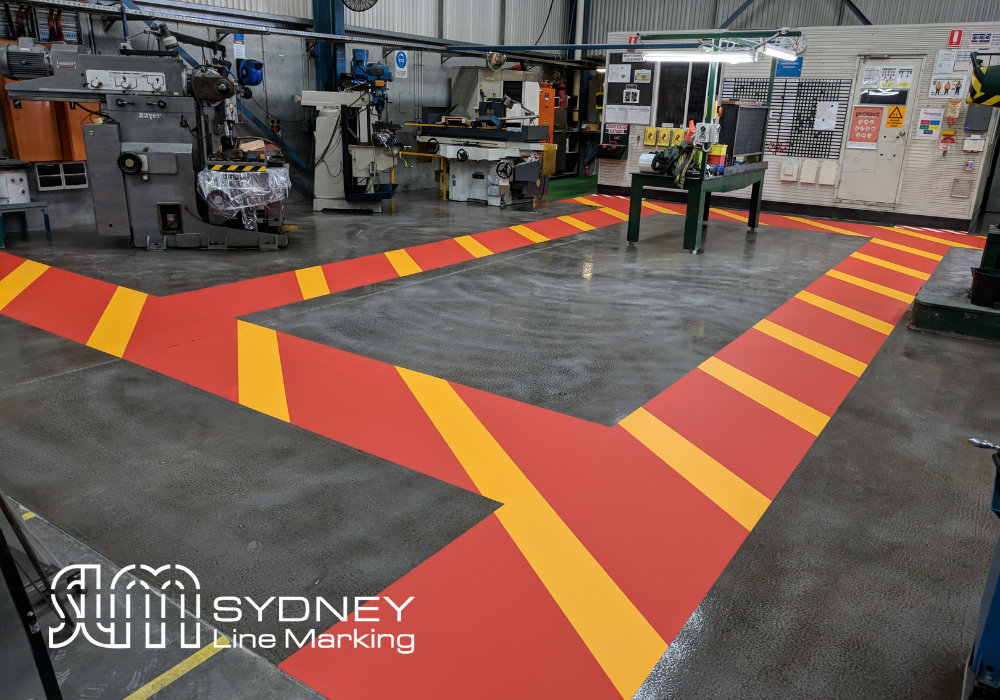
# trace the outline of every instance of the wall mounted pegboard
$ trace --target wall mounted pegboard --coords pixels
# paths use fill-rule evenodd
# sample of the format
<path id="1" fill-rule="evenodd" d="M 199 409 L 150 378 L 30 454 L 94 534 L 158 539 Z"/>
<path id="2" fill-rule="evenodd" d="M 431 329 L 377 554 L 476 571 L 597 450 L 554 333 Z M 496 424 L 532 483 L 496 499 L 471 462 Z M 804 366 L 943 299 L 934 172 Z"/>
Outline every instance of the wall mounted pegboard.
<path id="1" fill-rule="evenodd" d="M 852 81 L 848 79 L 789 79 L 775 79 L 765 147 L 767 153 L 797 157 L 831 159 L 839 158 L 850 98 Z M 726 78 L 723 85 L 723 99 L 766 103 L 768 78 Z M 819 102 L 837 102 L 839 106 L 833 130 L 815 130 L 816 109 Z"/>

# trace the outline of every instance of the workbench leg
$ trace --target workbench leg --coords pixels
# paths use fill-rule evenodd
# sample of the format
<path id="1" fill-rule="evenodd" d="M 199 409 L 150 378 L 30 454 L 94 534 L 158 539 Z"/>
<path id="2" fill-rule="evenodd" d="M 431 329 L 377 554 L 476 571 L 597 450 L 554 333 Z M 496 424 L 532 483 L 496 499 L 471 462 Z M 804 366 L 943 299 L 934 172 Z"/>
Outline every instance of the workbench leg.
<path id="1" fill-rule="evenodd" d="M 0 213 L 0 249 L 5 249 L 5 231 L 3 223 L 3 215 L 4 214 Z"/>
<path id="2" fill-rule="evenodd" d="M 638 241 L 642 210 L 641 211 L 643 190 L 642 183 L 635 177 L 633 177 L 633 182 L 631 186 L 628 224 L 627 233 L 627 242 L 634 243 Z"/>
<path id="3" fill-rule="evenodd" d="M 706 210 L 705 203 L 705 193 L 696 186 L 689 191 L 685 224 L 684 240 L 683 245 L 684 249 L 696 252 L 702 248 L 702 236 L 703 214 Z"/>
<path id="4" fill-rule="evenodd" d="M 704 207 L 703 222 L 708 222 L 710 213 L 711 201 L 711 192 L 706 192 L 704 196 Z"/>
<path id="5" fill-rule="evenodd" d="M 49 216 L 47 212 L 47 208 L 42 209 L 44 221 L 46 236 L 47 240 L 51 242 L 51 232 Z"/>
<path id="6" fill-rule="evenodd" d="M 752 186 L 750 201 L 750 206 L 748 220 L 748 226 L 751 231 L 755 231 L 758 226 L 762 200 L 762 181 L 757 181 Z"/>

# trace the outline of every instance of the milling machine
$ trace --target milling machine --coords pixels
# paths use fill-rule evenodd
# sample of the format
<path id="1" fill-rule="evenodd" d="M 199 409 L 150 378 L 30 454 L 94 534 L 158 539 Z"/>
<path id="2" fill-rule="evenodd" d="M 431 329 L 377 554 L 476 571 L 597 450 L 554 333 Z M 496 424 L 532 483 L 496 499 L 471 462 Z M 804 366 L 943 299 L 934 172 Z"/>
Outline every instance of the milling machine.
<path id="1" fill-rule="evenodd" d="M 292 98 L 317 109 L 315 135 L 314 212 L 328 209 L 382 211 L 383 202 L 395 194 L 396 186 L 391 180 L 391 170 L 396 164 L 400 149 L 396 142 L 395 133 L 399 126 L 383 119 L 387 103 L 386 85 L 394 79 L 389 68 L 381 64 L 369 64 L 367 49 L 354 49 L 350 74 L 341 75 L 341 92 L 307 91 Z"/>
<path id="2" fill-rule="evenodd" d="M 130 237 L 133 246 L 156 250 L 169 247 L 274 249 L 287 246 L 288 238 L 283 229 L 283 201 L 289 192 L 289 172 L 281 151 L 266 139 L 234 136 L 239 85 L 225 76 L 230 67 L 221 44 L 179 34 L 160 25 L 158 34 L 165 50 L 139 51 L 123 46 L 119 55 L 92 54 L 86 47 L 53 42 L 51 49 L 24 38 L 0 48 L 0 73 L 15 80 L 5 85 L 8 99 L 54 101 L 83 104 L 100 102 L 100 109 L 83 128 L 96 221 L 100 235 Z M 179 41 L 209 48 L 214 60 L 190 69 L 173 49 Z"/>

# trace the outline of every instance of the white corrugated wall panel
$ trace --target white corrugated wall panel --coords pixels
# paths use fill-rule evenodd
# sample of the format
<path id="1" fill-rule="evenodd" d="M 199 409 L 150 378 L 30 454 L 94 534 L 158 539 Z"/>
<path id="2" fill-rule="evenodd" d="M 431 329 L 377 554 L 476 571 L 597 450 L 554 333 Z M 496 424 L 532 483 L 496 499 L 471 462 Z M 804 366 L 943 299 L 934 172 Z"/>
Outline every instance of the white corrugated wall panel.
<path id="1" fill-rule="evenodd" d="M 962 130 L 966 106 L 958 120 L 951 128 L 958 131 L 958 147 L 943 157 L 938 139 L 910 139 L 902 172 L 899 198 L 896 205 L 867 205 L 836 200 L 836 187 L 779 182 L 781 156 L 765 156 L 773 165 L 769 168 L 764 187 L 764 197 L 769 200 L 828 206 L 892 210 L 910 214 L 968 219 L 972 216 L 975 198 L 963 199 L 950 197 L 954 179 L 974 178 L 979 186 L 983 173 L 984 158 L 980 155 L 971 157 L 961 152 Z M 944 25 L 910 25 L 898 26 L 806 27 L 801 29 L 809 42 L 803 61 L 802 78 L 854 78 L 858 70 L 859 54 L 924 55 L 919 83 L 914 86 L 915 100 L 908 109 L 905 127 L 912 136 L 921 108 L 948 106 L 945 100 L 928 98 L 936 51 L 946 46 L 950 29 L 964 29 L 967 43 L 970 32 L 981 27 L 1000 32 L 1000 23 L 950 24 Z M 767 76 L 769 64 L 765 62 L 751 66 L 737 65 L 727 67 L 726 76 Z M 963 168 L 969 158 L 977 163 L 971 174 Z"/>
<path id="2" fill-rule="evenodd" d="M 568 33 L 570 18 L 570 0 L 506 0 L 505 45 L 540 45 L 570 43 Z M 545 23 L 546 17 L 549 11 L 550 2 L 552 7 L 547 26 Z"/>
<path id="3" fill-rule="evenodd" d="M 385 31 L 435 37 L 438 35 L 438 0 L 379 0 L 375 6 L 369 10 L 361 13 L 345 10 L 345 24 Z M 281 1 L 302 1 L 300 0 L 277 0 Z"/>
<path id="4" fill-rule="evenodd" d="M 595 43 L 604 42 L 609 32 L 626 32 L 654 30 L 704 29 L 718 27 L 742 4 L 744 0 L 719 0 L 712 2 L 701 0 L 591 0 L 590 40 Z M 996 0 L 952 0 L 946 3 L 939 0 L 856 0 L 856 4 L 874 24 L 953 23 L 1000 21 L 1000 3 Z M 731 28 L 764 28 L 788 26 L 860 25 L 860 21 L 846 8 L 841 0 L 757 0 L 732 23 Z"/>
<path id="5" fill-rule="evenodd" d="M 444 38 L 458 41 L 488 44 L 498 44 L 500 25 L 500 0 L 444 0 Z"/>

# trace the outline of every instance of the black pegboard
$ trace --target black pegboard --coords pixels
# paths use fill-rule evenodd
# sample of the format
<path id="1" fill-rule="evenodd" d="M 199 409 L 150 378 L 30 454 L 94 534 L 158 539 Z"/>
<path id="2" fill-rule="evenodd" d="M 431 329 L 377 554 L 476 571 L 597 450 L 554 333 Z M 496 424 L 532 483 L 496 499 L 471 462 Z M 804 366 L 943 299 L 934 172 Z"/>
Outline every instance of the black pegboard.
<path id="1" fill-rule="evenodd" d="M 852 79 L 814 79 L 786 78 L 775 79 L 769 116 L 765 149 L 767 153 L 809 158 L 839 159 L 850 99 Z M 768 78 L 726 78 L 723 85 L 722 99 L 767 103 Z M 817 131 L 813 128 L 818 102 L 837 102 L 839 107 L 834 130 Z"/>

